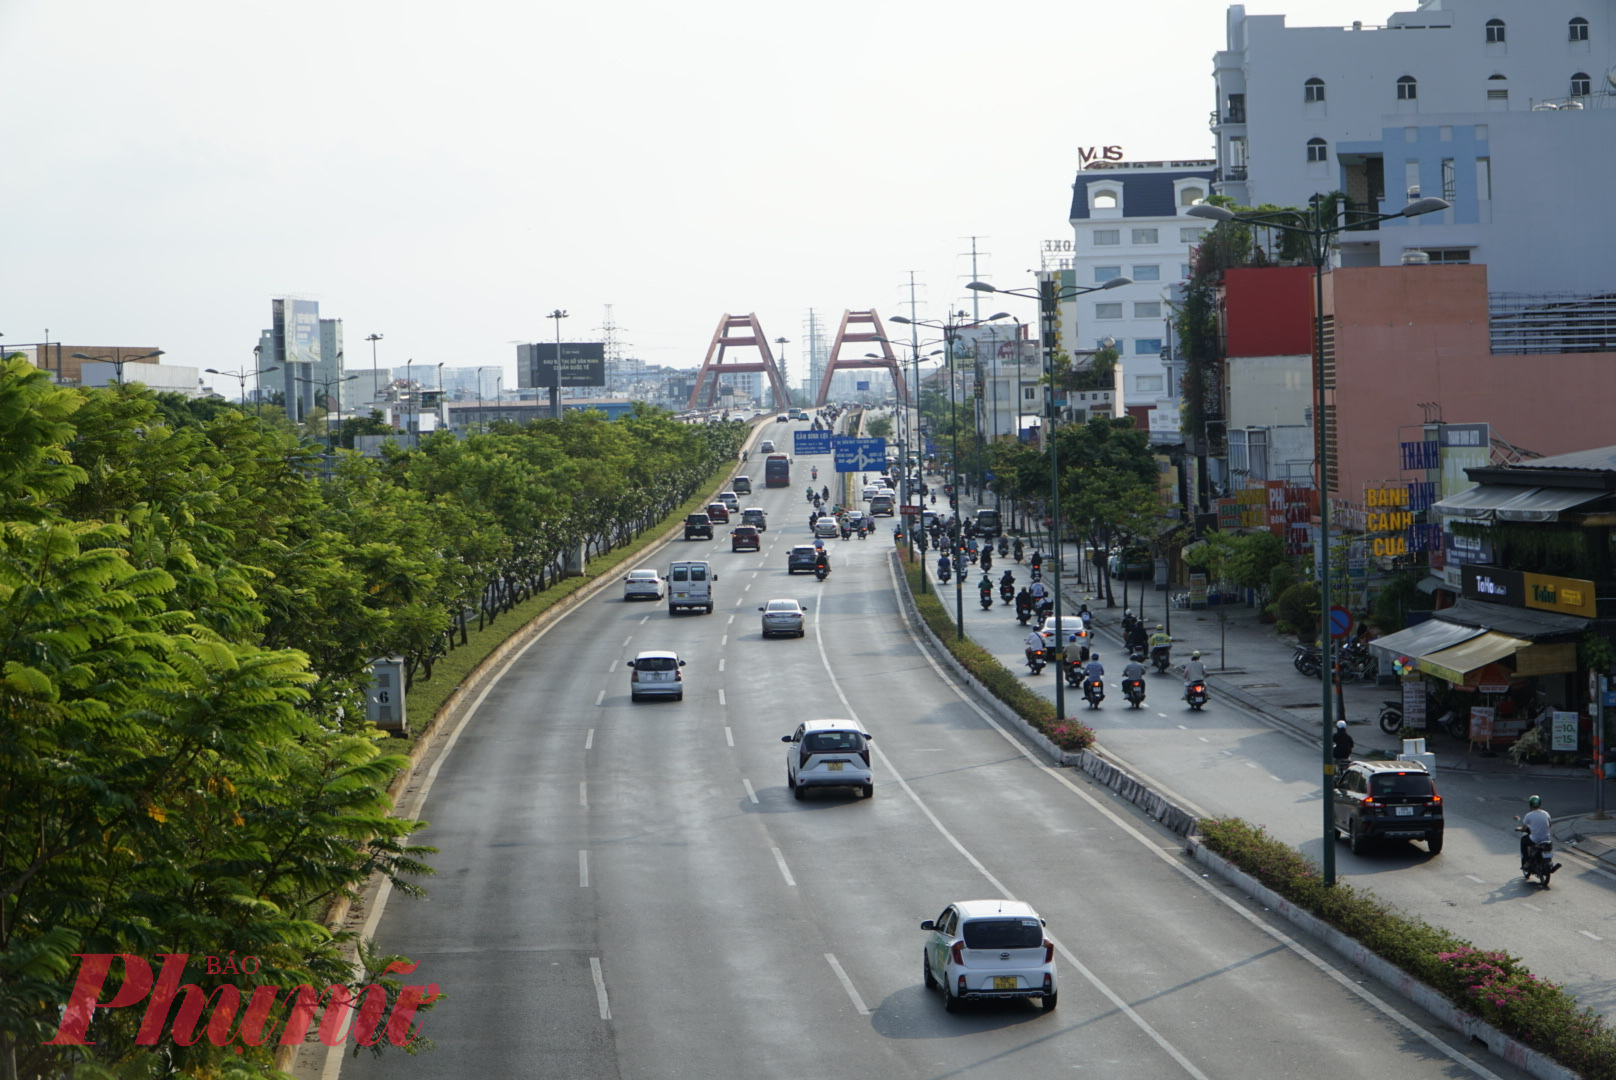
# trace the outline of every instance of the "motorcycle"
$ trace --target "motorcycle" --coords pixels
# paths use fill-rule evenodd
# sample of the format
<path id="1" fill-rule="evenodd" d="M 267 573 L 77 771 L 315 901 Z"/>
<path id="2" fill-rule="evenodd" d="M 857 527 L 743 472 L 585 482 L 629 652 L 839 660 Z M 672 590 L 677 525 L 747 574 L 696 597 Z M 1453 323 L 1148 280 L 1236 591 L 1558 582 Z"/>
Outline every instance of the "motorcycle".
<path id="1" fill-rule="evenodd" d="M 1030 580 L 1033 582 L 1037 582 L 1042 580 L 1041 570 L 1037 567 L 1033 567 L 1030 571 Z"/>
<path id="2" fill-rule="evenodd" d="M 1098 709 L 1104 698 L 1103 680 L 1097 676 L 1086 680 L 1083 685 L 1083 696 L 1092 709 Z"/>
<path id="3" fill-rule="evenodd" d="M 991 547 L 987 547 L 982 550 L 980 554 L 980 563 L 981 569 L 985 572 L 990 572 L 992 564 L 993 556 Z"/>
<path id="4" fill-rule="evenodd" d="M 1022 562 L 1024 554 L 1024 547 L 1018 539 L 1013 546 L 1013 557 L 1017 563 Z"/>
<path id="5" fill-rule="evenodd" d="M 1320 674 L 1322 665 L 1322 649 L 1316 645 L 1308 644 L 1299 642 L 1295 647 L 1292 659 L 1293 665 L 1300 673 L 1309 678 L 1318 678 Z"/>
<path id="6" fill-rule="evenodd" d="M 867 526 L 861 523 L 857 531 L 858 538 L 863 541 L 867 536 Z"/>
<path id="7" fill-rule="evenodd" d="M 1151 650 L 1151 661 L 1157 673 L 1166 673 L 1171 662 L 1171 644 L 1155 645 Z"/>
<path id="8" fill-rule="evenodd" d="M 830 570 L 829 566 L 820 565 L 815 567 L 814 574 L 818 581 L 823 582 L 829 574 Z"/>
<path id="9" fill-rule="evenodd" d="M 818 472 L 817 467 L 813 467 L 811 471 L 811 479 L 817 480 L 818 476 Z"/>
<path id="10" fill-rule="evenodd" d="M 850 538 L 852 531 L 851 527 L 845 524 L 843 524 L 840 529 L 840 537 L 844 542 Z"/>
<path id="11" fill-rule="evenodd" d="M 1122 686 L 1123 692 L 1131 708 L 1138 709 L 1145 699 L 1145 684 L 1142 678 L 1132 678 L 1123 681 Z"/>
<path id="12" fill-rule="evenodd" d="M 1026 661 L 1028 664 L 1031 676 L 1040 674 L 1046 663 L 1045 654 L 1043 650 L 1028 650 Z"/>
<path id="13" fill-rule="evenodd" d="M 1546 889 L 1550 888 L 1550 879 L 1561 865 L 1553 862 L 1553 840 L 1528 845 L 1528 854 L 1522 865 L 1523 879 L 1528 881 L 1536 877 L 1541 888 Z M 1517 826 L 1515 832 L 1526 832 L 1525 826 Z"/>
<path id="14" fill-rule="evenodd" d="M 1007 539 L 1001 536 L 998 541 L 997 548 L 999 556 L 1002 558 L 1009 556 L 1009 547 Z"/>
<path id="15" fill-rule="evenodd" d="M 1207 703 L 1208 697 L 1205 682 L 1197 681 L 1186 686 L 1185 699 L 1193 711 L 1198 711 Z"/>
<path id="16" fill-rule="evenodd" d="M 1001 584 L 999 590 L 1000 597 L 1003 603 L 1010 604 L 1013 600 L 1016 592 L 1011 584 Z"/>
<path id="17" fill-rule="evenodd" d="M 990 610 L 993 606 L 994 602 L 991 588 L 979 590 L 979 602 L 984 610 Z"/>
<path id="18" fill-rule="evenodd" d="M 946 566 L 939 566 L 937 571 L 938 577 L 942 584 L 947 585 L 951 577 L 950 567 Z"/>
<path id="19" fill-rule="evenodd" d="M 1016 613 L 1017 620 L 1021 625 L 1025 626 L 1032 615 L 1032 604 L 1023 602 L 1017 604 Z"/>

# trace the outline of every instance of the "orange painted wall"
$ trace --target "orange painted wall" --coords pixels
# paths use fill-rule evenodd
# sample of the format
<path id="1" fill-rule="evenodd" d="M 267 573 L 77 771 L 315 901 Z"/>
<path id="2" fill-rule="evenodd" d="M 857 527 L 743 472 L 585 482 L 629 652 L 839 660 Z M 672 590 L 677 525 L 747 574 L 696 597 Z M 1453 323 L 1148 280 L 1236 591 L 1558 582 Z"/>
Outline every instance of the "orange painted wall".
<path id="1" fill-rule="evenodd" d="M 1516 356 L 1490 354 L 1486 266 L 1423 266 L 1339 268 L 1324 276 L 1324 311 L 1335 316 L 1337 456 L 1341 482 L 1336 496 L 1351 502 L 1360 502 L 1364 485 L 1401 476 L 1399 441 L 1416 438 L 1424 416 L 1418 402 L 1437 402 L 1447 423 L 1489 422 L 1493 433 L 1519 447 L 1547 455 L 1609 445 L 1616 430 L 1616 352 Z"/>

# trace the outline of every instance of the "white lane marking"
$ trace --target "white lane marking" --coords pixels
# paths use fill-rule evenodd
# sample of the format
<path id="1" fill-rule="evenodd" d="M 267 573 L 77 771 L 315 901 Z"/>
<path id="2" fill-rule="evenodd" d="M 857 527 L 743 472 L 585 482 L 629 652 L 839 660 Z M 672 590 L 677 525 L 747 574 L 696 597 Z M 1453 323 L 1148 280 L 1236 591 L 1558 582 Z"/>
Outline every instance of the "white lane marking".
<path id="1" fill-rule="evenodd" d="M 1208 743 L 1211 741 L 1205 737 L 1201 736 L 1197 736 L 1198 739 L 1204 743 Z"/>
<path id="2" fill-rule="evenodd" d="M 591 956 L 590 961 L 591 973 L 595 988 L 600 1018 L 604 1020 L 611 1020 L 611 1015 L 600 959 Z"/>
<path id="3" fill-rule="evenodd" d="M 1522 901 L 1522 905 L 1533 911 L 1541 912 L 1543 909 L 1529 902 Z"/>
<path id="4" fill-rule="evenodd" d="M 742 602 L 742 598 L 738 596 L 735 601 L 735 606 L 739 606 Z"/>
<path id="5" fill-rule="evenodd" d="M 725 658 L 720 658 L 718 669 L 721 672 L 725 670 L 725 665 L 726 661 Z"/>
<path id="6" fill-rule="evenodd" d="M 1586 930 L 1579 929 L 1577 932 L 1582 935 L 1587 937 L 1595 941 L 1603 941 L 1603 938 Z"/>
<path id="7" fill-rule="evenodd" d="M 752 583 L 748 583 L 743 589 L 743 591 L 749 591 L 752 586 Z"/>
<path id="8" fill-rule="evenodd" d="M 758 804 L 759 801 L 753 788 L 748 779 L 743 778 L 742 782 L 750 800 L 754 804 Z"/>
<path id="9" fill-rule="evenodd" d="M 585 888 L 589 887 L 588 850 L 579 850 L 579 869 L 580 887 Z"/>
<path id="10" fill-rule="evenodd" d="M 587 791 L 587 781 L 579 783 L 579 806 L 587 808 L 588 804 Z"/>
<path id="11" fill-rule="evenodd" d="M 609 667 L 608 672 L 609 674 L 615 672 L 618 662 L 619 661 L 614 659 Z"/>
<path id="12" fill-rule="evenodd" d="M 1247 767 L 1258 768 L 1258 766 L 1255 762 L 1249 761 L 1243 762 Z"/>
<path id="13" fill-rule="evenodd" d="M 1273 774 L 1269 774 L 1271 780 L 1280 783 L 1285 783 L 1286 781 L 1282 778 L 1278 776 Z"/>
<path id="14" fill-rule="evenodd" d="M 605 691 L 601 690 L 597 696 L 596 705 L 600 706 L 603 702 Z"/>
<path id="15" fill-rule="evenodd" d="M 587 732 L 586 737 L 585 750 L 591 750 L 592 746 L 594 731 L 596 729 L 590 728 Z"/>
<path id="16" fill-rule="evenodd" d="M 825 957 L 851 1000 L 858 1014 L 862 1016 L 869 1016 L 870 1012 L 863 1002 L 852 982 L 833 953 L 825 953 Z"/>
<path id="17" fill-rule="evenodd" d="M 625 637 L 625 641 L 623 643 L 623 647 L 627 647 L 632 640 L 632 635 L 630 635 Z"/>
<path id="18" fill-rule="evenodd" d="M 1484 885 L 1487 884 L 1485 880 L 1477 876 L 1470 874 L 1465 874 L 1466 877 L 1476 883 Z"/>
<path id="19" fill-rule="evenodd" d="M 644 615 L 640 621 L 640 625 L 644 625 L 648 621 L 650 617 L 649 615 Z"/>
<path id="20" fill-rule="evenodd" d="M 787 865 L 779 848 L 771 845 L 771 850 L 779 869 L 783 876 L 787 885 L 791 887 L 796 887 L 796 883 Z"/>
<path id="21" fill-rule="evenodd" d="M 725 696 L 725 692 L 723 688 L 718 689 L 719 704 L 722 706 L 727 704 Z"/>
<path id="22" fill-rule="evenodd" d="M 732 624 L 735 618 L 734 613 L 727 619 L 726 625 Z"/>
<path id="23" fill-rule="evenodd" d="M 1271 926 L 1176 859 L 1177 846 L 1165 850 L 1124 818 L 1039 758 L 975 702 L 924 648 L 912 627 L 904 626 L 916 649 L 953 693 L 1031 764 L 1089 804 L 1179 874 L 1264 933 L 1312 964 L 1315 968 L 1451 1060 L 1485 1080 L 1503 1080 L 1499 1076 L 1451 1048 L 1445 1042 L 1369 992 L 1294 939 Z M 1069 962 L 1192 1075 L 1205 1079 L 1201 1073 L 1071 954 L 1059 940 L 1050 935 L 1052 941 Z M 932 823 L 1007 898 L 1013 897 L 943 826 L 896 771 L 882 750 L 872 746 L 878 759 Z M 820 654 L 833 686 L 852 717 L 857 720 L 827 660 L 820 640 Z M 1208 815 L 1181 798 L 1176 801 L 1200 816 Z M 895 591 L 897 587 L 896 575 L 889 563 L 888 570 Z M 1153 782 L 1152 787 L 1168 790 Z"/>
<path id="24" fill-rule="evenodd" d="M 1090 969 L 1053 934 L 1047 935 L 1066 960 L 1120 1012 L 1126 1016 L 1195 1080 L 1210 1080 L 1207 1076 L 1179 1050 L 1169 1042 L 1123 998 Z M 1006 899 L 1015 899 L 1014 895 L 959 839 L 954 836 L 898 772 L 884 751 L 872 744 L 871 748 L 886 771 L 947 841 Z M 816 638 L 822 662 L 831 684 L 851 719 L 859 720 L 830 663 L 816 622 Z M 985 720 L 1035 764 L 1042 766 L 1026 749 L 962 693 L 952 680 L 945 677 L 945 682 Z M 1105 811 L 1109 817 L 1143 841 L 1144 837 L 1113 813 Z"/>
<path id="25" fill-rule="evenodd" d="M 728 746 L 733 747 L 734 743 L 731 727 L 726 726 L 725 729 L 726 742 Z"/>

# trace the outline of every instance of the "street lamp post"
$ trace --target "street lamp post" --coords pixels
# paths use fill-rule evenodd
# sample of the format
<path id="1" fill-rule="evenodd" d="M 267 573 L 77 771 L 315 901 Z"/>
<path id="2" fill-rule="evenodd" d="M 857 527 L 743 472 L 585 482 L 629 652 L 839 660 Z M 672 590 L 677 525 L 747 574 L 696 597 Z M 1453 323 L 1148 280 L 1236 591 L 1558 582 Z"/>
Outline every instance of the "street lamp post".
<path id="1" fill-rule="evenodd" d="M 259 371 L 222 371 L 218 369 L 204 369 L 207 373 L 218 374 L 228 377 L 234 377 L 238 379 L 238 396 L 244 406 L 245 401 L 244 380 L 250 374 L 260 376 L 267 373 L 279 370 L 278 365 Z M 261 417 L 261 394 L 257 403 L 257 412 Z"/>
<path id="2" fill-rule="evenodd" d="M 562 415 L 559 393 L 561 362 L 561 320 L 568 317 L 568 312 L 558 308 L 544 316 L 555 321 L 555 353 L 553 369 L 553 385 L 550 389 L 550 402 L 553 419 L 559 420 Z"/>
<path id="3" fill-rule="evenodd" d="M 311 385 L 317 385 L 323 388 L 323 396 L 327 410 L 327 416 L 325 420 L 327 453 L 334 453 L 334 448 L 330 418 L 331 386 L 358 379 L 359 375 L 350 375 L 345 377 L 332 377 L 317 379 L 296 376 L 296 381 Z M 340 401 L 337 412 L 339 423 L 341 418 Z"/>
<path id="4" fill-rule="evenodd" d="M 963 614 L 964 573 L 960 558 L 963 547 L 959 499 L 961 498 L 959 469 L 956 377 L 953 368 L 955 358 L 954 339 L 959 330 L 972 328 L 1009 317 L 1009 313 L 1001 312 L 982 320 L 965 321 L 964 313 L 960 312 L 943 322 L 912 320 L 903 316 L 893 316 L 891 322 L 915 326 L 925 326 L 942 332 L 944 347 L 944 366 L 950 377 L 950 421 L 952 441 L 952 460 L 951 464 L 953 513 L 952 561 L 955 567 L 957 638 L 964 640 Z"/>
<path id="5" fill-rule="evenodd" d="M 1050 499 L 1053 615 L 1055 631 L 1055 703 L 1057 719 L 1065 719 L 1065 681 L 1061 661 L 1064 655 L 1061 584 L 1062 565 L 1058 449 L 1054 435 L 1056 414 L 1054 388 L 1054 328 L 1058 303 L 1088 293 L 1112 289 L 1132 284 L 1132 278 L 1116 277 L 1096 286 L 1061 289 L 1052 277 L 1041 280 L 1037 292 L 1016 289 L 1004 290 L 984 282 L 974 281 L 966 285 L 973 291 L 1005 294 L 1038 299 L 1040 303 L 1040 342 L 1044 352 L 1048 384 L 1044 439 L 1050 455 Z"/>
<path id="6" fill-rule="evenodd" d="M 105 362 L 112 363 L 115 367 L 115 377 L 118 384 L 123 385 L 123 369 L 125 364 L 158 357 L 164 354 L 164 350 L 159 349 L 139 356 L 119 358 L 115 355 L 93 356 L 81 352 L 70 354 L 73 358 L 95 362 Z"/>
<path id="7" fill-rule="evenodd" d="M 916 333 L 909 342 L 894 342 L 882 336 L 874 336 L 871 340 L 902 346 L 907 345 L 912 349 L 912 380 L 908 390 L 910 400 L 904 404 L 902 421 L 903 431 L 900 441 L 902 476 L 900 480 L 905 499 L 915 499 L 918 505 L 924 506 L 924 493 L 911 484 L 909 453 L 915 453 L 915 474 L 921 474 L 919 447 L 919 402 L 920 382 L 919 369 L 921 344 Z M 923 508 L 906 529 L 910 561 L 914 559 L 915 535 L 923 518 Z M 924 595 L 929 589 L 922 564 L 921 591 Z M 942 350 L 935 350 L 926 357 L 942 355 Z M 939 343 L 929 340 L 925 345 Z M 866 354 L 873 357 L 877 354 Z"/>
<path id="8" fill-rule="evenodd" d="M 377 359 L 377 343 L 384 338 L 382 334 L 372 333 L 365 340 L 371 343 L 373 356 L 371 400 L 375 402 L 380 401 L 380 388 L 378 384 L 379 375 Z"/>
<path id="9" fill-rule="evenodd" d="M 1393 214 L 1367 214 L 1359 212 L 1348 222 L 1349 211 L 1341 213 L 1333 223 L 1325 218 L 1325 201 L 1315 196 L 1308 211 L 1278 211 L 1240 216 L 1224 207 L 1203 203 L 1186 209 L 1185 214 L 1217 222 L 1238 222 L 1295 233 L 1307 238 L 1309 255 L 1315 270 L 1315 355 L 1314 359 L 1316 486 L 1319 496 L 1319 550 L 1317 558 L 1321 619 L 1328 619 L 1331 605 L 1330 520 L 1328 497 L 1328 418 L 1325 411 L 1323 273 L 1330 260 L 1330 242 L 1340 232 L 1398 218 L 1411 218 L 1451 207 L 1447 201 L 1432 197 L 1417 199 Z M 1321 800 L 1323 832 L 1322 871 L 1325 885 L 1335 884 L 1334 821 L 1331 793 L 1334 782 L 1332 706 L 1332 664 L 1321 664 L 1322 710 L 1321 736 L 1323 789 L 1326 796 Z"/>

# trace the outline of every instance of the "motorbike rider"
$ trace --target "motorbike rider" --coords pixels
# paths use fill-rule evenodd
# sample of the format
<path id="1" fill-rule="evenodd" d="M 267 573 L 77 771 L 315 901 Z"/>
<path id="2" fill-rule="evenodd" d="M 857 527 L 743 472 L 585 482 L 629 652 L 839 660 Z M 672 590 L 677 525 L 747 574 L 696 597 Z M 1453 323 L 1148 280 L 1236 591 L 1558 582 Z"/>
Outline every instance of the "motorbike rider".
<path id="1" fill-rule="evenodd" d="M 1091 626 L 1093 615 L 1086 603 L 1080 605 L 1077 615 L 1083 622 L 1085 631 L 1089 630 Z"/>
<path id="2" fill-rule="evenodd" d="M 1338 720 L 1332 743 L 1336 786 L 1340 787 L 1345 777 L 1345 767 L 1351 757 L 1354 747 L 1354 740 L 1348 732 L 1346 720 Z"/>
<path id="3" fill-rule="evenodd" d="M 1206 678 L 1206 669 L 1200 658 L 1200 651 L 1194 651 L 1189 662 L 1184 665 L 1184 680 L 1186 695 L 1191 686 L 1198 683 L 1204 685 Z"/>
<path id="4" fill-rule="evenodd" d="M 817 551 L 815 559 L 815 572 L 818 573 L 822 571 L 828 574 L 830 571 L 830 565 L 827 552 L 821 547 Z"/>
<path id="5" fill-rule="evenodd" d="M 1034 606 L 1035 611 L 1041 610 L 1047 594 L 1047 586 L 1040 580 L 1034 579 L 1031 584 L 1030 589 L 1030 593 Z"/>
<path id="6" fill-rule="evenodd" d="M 1098 653 L 1091 653 L 1083 669 L 1085 688 L 1088 681 L 1095 680 L 1103 680 L 1105 672 Z"/>
<path id="7" fill-rule="evenodd" d="M 1015 596 L 1015 604 L 1018 620 L 1025 613 L 1030 614 L 1034 606 L 1033 596 L 1028 587 L 1024 586 Z"/>
<path id="8" fill-rule="evenodd" d="M 1030 559 L 1030 565 L 1032 570 L 1036 573 L 1041 571 L 1043 556 L 1040 550 L 1036 548 L 1032 551 Z"/>
<path id="9" fill-rule="evenodd" d="M 1006 587 L 1010 587 L 1013 591 L 1015 582 L 1013 574 L 1011 570 L 1006 569 L 1003 574 L 1000 580 L 1000 584 L 1001 588 Z"/>
<path id="10" fill-rule="evenodd" d="M 1014 542 L 1013 549 L 1013 556 L 1017 562 L 1022 561 L 1024 550 L 1023 544 L 1019 538 Z"/>
<path id="11" fill-rule="evenodd" d="M 1523 816 L 1516 816 L 1515 820 L 1521 823 L 1516 829 L 1523 833 L 1520 841 L 1521 867 L 1523 873 L 1527 871 L 1533 851 L 1533 845 L 1551 842 L 1550 826 L 1551 822 L 1550 815 L 1541 808 L 1541 800 L 1539 796 L 1533 795 L 1528 798 L 1529 812 Z M 1555 863 L 1551 868 L 1551 872 L 1559 869 L 1561 864 Z"/>
<path id="12" fill-rule="evenodd" d="M 951 572 L 951 563 L 948 555 L 945 553 L 939 555 L 937 566 L 937 572 L 939 577 L 946 582 Z"/>
<path id="13" fill-rule="evenodd" d="M 811 472 L 811 479 L 816 480 L 818 476 L 818 472 L 817 467 L 812 467 Z"/>
<path id="14" fill-rule="evenodd" d="M 1153 659 L 1157 654 L 1158 650 L 1169 650 L 1173 639 L 1166 633 L 1163 624 L 1157 624 L 1154 633 L 1150 636 L 1148 644 Z"/>
<path id="15" fill-rule="evenodd" d="M 1122 673 L 1125 685 L 1128 681 L 1137 680 L 1142 683 L 1147 669 L 1137 656 L 1131 656 Z M 1095 658 L 1091 654 L 1091 660 Z"/>
<path id="16" fill-rule="evenodd" d="M 1143 655 L 1147 652 L 1149 636 L 1142 620 L 1136 619 L 1133 625 L 1127 632 L 1125 638 L 1125 644 L 1130 652 Z"/>
<path id="17" fill-rule="evenodd" d="M 829 493 L 828 484 L 822 488 L 822 498 L 828 501 L 829 497 Z"/>
<path id="18" fill-rule="evenodd" d="M 1034 629 L 1025 640 L 1025 649 L 1027 660 L 1030 664 L 1036 653 L 1043 651 L 1045 647 L 1044 641 L 1038 630 Z"/>
<path id="19" fill-rule="evenodd" d="M 981 596 L 991 599 L 994 589 L 993 581 L 988 573 L 984 570 L 981 578 L 978 583 L 978 591 Z"/>
<path id="20" fill-rule="evenodd" d="M 980 556 L 980 566 L 986 572 L 991 569 L 993 554 L 993 547 L 990 543 L 982 548 Z"/>

